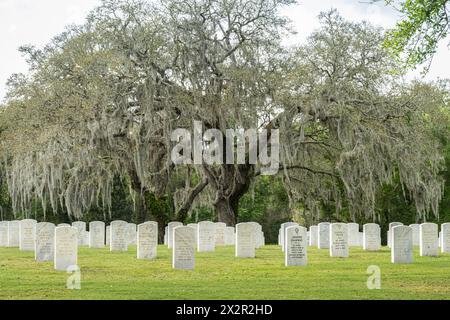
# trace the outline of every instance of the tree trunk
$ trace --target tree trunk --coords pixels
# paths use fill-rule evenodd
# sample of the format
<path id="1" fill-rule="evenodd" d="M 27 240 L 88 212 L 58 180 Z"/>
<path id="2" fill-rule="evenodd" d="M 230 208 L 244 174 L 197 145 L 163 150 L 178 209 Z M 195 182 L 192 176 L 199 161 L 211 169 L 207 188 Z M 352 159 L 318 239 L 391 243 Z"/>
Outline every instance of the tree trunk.
<path id="1" fill-rule="evenodd" d="M 232 204 L 230 200 L 225 198 L 223 198 L 216 201 L 215 205 L 214 205 L 218 215 L 218 221 L 221 222 L 226 223 L 228 227 L 229 226 L 235 226 L 236 224 L 236 213 L 235 209 Z"/>

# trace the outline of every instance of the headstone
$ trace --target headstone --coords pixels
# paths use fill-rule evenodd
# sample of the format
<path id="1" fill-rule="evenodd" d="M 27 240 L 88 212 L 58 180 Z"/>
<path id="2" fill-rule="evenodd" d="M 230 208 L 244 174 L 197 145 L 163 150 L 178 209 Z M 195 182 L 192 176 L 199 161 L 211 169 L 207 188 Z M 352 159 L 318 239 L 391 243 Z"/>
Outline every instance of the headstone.
<path id="1" fill-rule="evenodd" d="M 106 246 L 109 246 L 110 244 L 110 226 L 106 226 L 105 237 L 105 242 Z"/>
<path id="2" fill-rule="evenodd" d="M 318 224 L 318 248 L 321 249 L 329 249 L 330 245 L 330 237 L 329 239 L 330 233 L 330 223 L 326 222 L 322 222 Z"/>
<path id="3" fill-rule="evenodd" d="M 164 245 L 168 246 L 168 228 L 166 225 L 164 235 Z"/>
<path id="4" fill-rule="evenodd" d="M 412 263 L 413 259 L 412 229 L 411 227 L 402 225 L 392 226 L 391 233 L 391 262 L 398 264 Z"/>
<path id="5" fill-rule="evenodd" d="M 55 225 L 52 223 L 45 222 L 37 223 L 36 228 L 35 254 L 35 260 L 38 262 L 54 261 L 55 232 Z"/>
<path id="6" fill-rule="evenodd" d="M 450 253 L 450 223 L 443 223 L 441 226 L 441 237 L 442 235 L 441 244 L 441 252 L 444 253 Z"/>
<path id="7" fill-rule="evenodd" d="M 389 227 L 387 235 L 387 241 L 388 247 L 391 247 L 391 231 L 393 227 L 403 225 L 403 223 L 399 222 L 391 222 L 390 224 L 389 222 Z"/>
<path id="8" fill-rule="evenodd" d="M 413 246 L 420 246 L 420 224 L 411 224 L 409 225 L 412 229 L 413 235 Z"/>
<path id="9" fill-rule="evenodd" d="M 198 247 L 198 252 L 210 252 L 215 251 L 215 243 L 216 239 L 215 234 L 215 225 L 213 222 L 207 221 L 202 221 L 198 223 L 198 234 L 197 238 L 198 242 L 197 249 Z"/>
<path id="10" fill-rule="evenodd" d="M 56 226 L 57 227 L 66 226 L 70 227 L 72 225 L 65 223 L 61 223 Z"/>
<path id="11" fill-rule="evenodd" d="M 114 221 L 112 221 L 110 225 L 111 229 L 110 230 L 110 251 L 127 251 L 128 249 L 128 223 L 124 221 L 118 220 Z"/>
<path id="12" fill-rule="evenodd" d="M 234 245 L 235 243 L 235 228 L 233 227 L 227 227 L 225 233 L 225 244 L 228 246 Z"/>
<path id="13" fill-rule="evenodd" d="M 173 229 L 173 242 L 172 265 L 174 269 L 193 270 L 195 263 L 195 231 L 193 228 L 185 226 L 180 226 Z"/>
<path id="14" fill-rule="evenodd" d="M 0 247 L 7 247 L 8 245 L 8 221 L 0 221 Z"/>
<path id="15" fill-rule="evenodd" d="M 348 242 L 348 246 L 351 247 L 355 247 L 359 246 L 359 224 L 355 223 L 347 223 Z"/>
<path id="16" fill-rule="evenodd" d="M 225 244 L 225 236 L 226 224 L 221 222 L 216 222 L 218 223 L 215 223 L 215 245 L 218 246 L 224 246 Z"/>
<path id="17" fill-rule="evenodd" d="M 440 249 L 442 245 L 442 232 L 439 232 L 438 241 L 438 245 Z"/>
<path id="18" fill-rule="evenodd" d="M 20 221 L 15 220 L 13 221 L 9 221 L 8 224 L 8 247 L 19 247 L 19 229 Z"/>
<path id="19" fill-rule="evenodd" d="M 314 225 L 315 226 L 310 226 L 309 231 L 310 235 L 309 240 L 309 245 L 312 246 L 318 246 L 318 226 Z"/>
<path id="20" fill-rule="evenodd" d="M 22 251 L 33 251 L 35 250 L 35 246 L 36 228 L 37 221 L 33 219 L 25 219 L 20 221 L 19 226 L 19 249 Z"/>
<path id="21" fill-rule="evenodd" d="M 433 223 L 422 223 L 420 226 L 420 256 L 438 256 L 439 249 L 438 248 L 438 228 L 437 224 Z"/>
<path id="22" fill-rule="evenodd" d="M 236 250 L 236 257 L 243 258 L 255 258 L 255 229 L 252 223 L 240 223 L 236 225 L 236 242 L 235 246 Z"/>
<path id="23" fill-rule="evenodd" d="M 197 241 L 198 243 L 197 239 L 198 233 L 198 224 L 196 223 L 191 223 L 186 226 L 193 228 L 195 231 L 195 237 L 196 247 L 197 245 Z"/>
<path id="24" fill-rule="evenodd" d="M 54 267 L 56 270 L 67 271 L 68 267 L 77 265 L 78 238 L 78 230 L 74 227 L 68 227 L 64 226 L 62 227 L 55 227 L 54 263 Z"/>
<path id="25" fill-rule="evenodd" d="M 363 236 L 364 238 L 363 232 L 359 232 L 358 235 L 358 246 L 363 247 Z"/>
<path id="26" fill-rule="evenodd" d="M 131 245 L 136 245 L 137 235 L 137 225 L 133 223 L 129 223 L 128 226 L 128 236 L 127 234 L 128 240 L 128 244 Z"/>
<path id="27" fill-rule="evenodd" d="M 171 249 L 173 245 L 173 230 L 174 228 L 179 226 L 183 226 L 184 225 L 180 222 L 176 222 L 176 221 L 174 222 L 169 222 L 168 225 L 168 248 Z"/>
<path id="28" fill-rule="evenodd" d="M 76 221 L 72 223 L 72 227 L 76 228 L 77 230 L 78 246 L 83 246 L 84 244 L 85 235 L 84 233 L 86 230 L 86 223 L 81 221 Z"/>
<path id="29" fill-rule="evenodd" d="M 138 225 L 137 238 L 137 259 L 147 259 L 145 260 L 155 259 L 157 255 L 158 235 L 158 222 L 146 222 Z"/>
<path id="30" fill-rule="evenodd" d="M 307 234 L 307 229 L 301 226 L 291 226 L 285 229 L 286 238 L 285 241 L 286 246 L 285 251 L 285 266 L 303 266 L 307 264 Z M 320 230 L 320 223 L 319 228 Z"/>
<path id="31" fill-rule="evenodd" d="M 379 225 L 374 223 L 368 223 L 363 225 L 363 249 L 367 251 L 377 251 L 381 249 L 381 230 Z"/>
<path id="32" fill-rule="evenodd" d="M 342 223 L 332 223 L 330 226 L 330 257 L 349 257 L 348 232 L 348 224 Z"/>
<path id="33" fill-rule="evenodd" d="M 281 224 L 280 233 L 280 240 L 282 248 L 283 253 L 285 249 L 284 245 L 285 237 L 285 231 L 287 227 L 293 226 L 297 226 L 298 224 L 294 222 L 286 222 Z"/>
<path id="34" fill-rule="evenodd" d="M 90 235 L 90 231 L 84 231 L 83 233 L 83 237 L 82 246 L 87 247 L 89 247 Z"/>
<path id="35" fill-rule="evenodd" d="M 281 246 L 282 245 L 281 238 L 281 227 L 278 232 L 278 245 Z"/>
<path id="36" fill-rule="evenodd" d="M 101 221 L 94 221 L 89 223 L 89 247 L 92 248 L 104 248 L 105 244 L 105 223 Z"/>

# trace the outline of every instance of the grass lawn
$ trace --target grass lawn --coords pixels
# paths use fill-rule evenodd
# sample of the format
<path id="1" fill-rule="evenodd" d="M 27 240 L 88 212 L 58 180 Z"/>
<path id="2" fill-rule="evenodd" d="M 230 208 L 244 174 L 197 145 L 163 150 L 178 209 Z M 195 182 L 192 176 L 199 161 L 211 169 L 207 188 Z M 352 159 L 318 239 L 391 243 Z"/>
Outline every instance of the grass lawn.
<path id="1" fill-rule="evenodd" d="M 419 257 L 418 248 L 415 249 L 414 263 L 410 265 L 395 265 L 390 263 L 390 250 L 386 248 L 379 252 L 366 252 L 358 248 L 350 250 L 350 258 L 330 258 L 327 250 L 308 248 L 308 267 L 285 267 L 283 254 L 278 246 L 271 245 L 257 250 L 257 259 L 239 259 L 234 257 L 234 247 L 218 247 L 214 253 L 197 253 L 195 271 L 173 270 L 171 266 L 171 251 L 163 246 L 158 246 L 158 258 L 152 261 L 136 260 L 136 247 L 131 247 L 127 253 L 112 253 L 107 249 L 79 248 L 78 263 L 81 269 L 81 290 L 66 290 L 67 273 L 53 270 L 53 263 L 35 263 L 32 252 L 21 252 L 16 248 L 0 248 L 0 299 L 191 299 L 392 299 L 450 299 L 450 255 L 442 255 L 438 257 Z M 369 265 L 378 265 L 381 270 L 381 290 L 368 290 L 366 284 L 368 277 L 366 271 Z"/>

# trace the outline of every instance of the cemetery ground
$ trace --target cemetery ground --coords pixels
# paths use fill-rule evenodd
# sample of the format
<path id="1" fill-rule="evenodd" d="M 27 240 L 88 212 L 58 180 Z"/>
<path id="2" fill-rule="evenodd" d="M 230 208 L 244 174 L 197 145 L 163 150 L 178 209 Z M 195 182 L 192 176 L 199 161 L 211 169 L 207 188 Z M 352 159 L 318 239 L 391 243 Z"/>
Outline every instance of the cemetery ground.
<path id="1" fill-rule="evenodd" d="M 384 246 L 380 252 L 366 252 L 359 248 L 350 248 L 350 258 L 331 258 L 327 249 L 308 248 L 308 265 L 304 267 L 284 267 L 284 256 L 279 246 L 269 245 L 257 250 L 257 257 L 253 259 L 240 259 L 234 257 L 234 246 L 218 247 L 213 253 L 196 253 L 195 271 L 174 270 L 171 266 L 171 250 L 162 245 L 158 247 L 158 258 L 154 260 L 136 260 L 136 246 L 131 246 L 128 252 L 118 253 L 109 252 L 109 248 L 99 249 L 79 248 L 78 263 L 81 269 L 81 290 L 70 290 L 66 288 L 66 282 L 70 274 L 53 270 L 53 262 L 39 263 L 35 262 L 33 252 L 22 252 L 15 248 L 0 248 L 0 299 L 150 299 L 154 300 L 163 299 L 187 300 L 206 299 L 222 300 L 231 299 L 394 299 L 450 299 L 450 254 L 442 254 L 438 257 L 420 257 L 418 248 L 414 248 L 414 263 L 408 265 L 394 264 L 390 263 L 390 249 Z M 367 268 L 371 265 L 377 265 L 381 271 L 381 289 L 367 289 Z"/>

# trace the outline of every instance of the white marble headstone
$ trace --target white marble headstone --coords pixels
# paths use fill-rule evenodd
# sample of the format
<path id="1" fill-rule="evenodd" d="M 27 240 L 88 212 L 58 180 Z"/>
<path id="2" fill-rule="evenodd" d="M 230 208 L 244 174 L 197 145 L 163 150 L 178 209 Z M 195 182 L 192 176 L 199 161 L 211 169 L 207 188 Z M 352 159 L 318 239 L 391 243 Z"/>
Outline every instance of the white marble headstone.
<path id="1" fill-rule="evenodd" d="M 381 249 L 381 230 L 379 225 L 374 223 L 368 223 L 363 225 L 363 249 L 369 251 L 377 251 Z"/>
<path id="2" fill-rule="evenodd" d="M 422 223 L 420 226 L 420 256 L 438 256 L 439 249 L 438 246 L 438 225 L 434 223 Z"/>
<path id="3" fill-rule="evenodd" d="M 403 223 L 399 222 L 393 222 L 389 223 L 389 226 L 387 236 L 387 241 L 388 247 L 391 247 L 391 231 L 393 227 L 403 225 Z"/>
<path id="4" fill-rule="evenodd" d="M 104 248 L 105 244 L 105 223 L 101 221 L 94 221 L 89 223 L 89 247 L 92 248 Z"/>
<path id="5" fill-rule="evenodd" d="M 403 264 L 412 263 L 413 259 L 412 227 L 402 225 L 392 226 L 391 233 L 391 262 L 394 263 Z"/>
<path id="6" fill-rule="evenodd" d="M 225 244 L 228 246 L 234 245 L 235 243 L 235 228 L 233 227 L 227 227 L 225 233 Z"/>
<path id="7" fill-rule="evenodd" d="M 183 223 L 175 221 L 173 222 L 169 222 L 168 225 L 168 248 L 172 248 L 173 244 L 173 230 L 174 228 L 179 226 L 183 226 Z"/>
<path id="8" fill-rule="evenodd" d="M 240 223 L 236 225 L 236 242 L 235 246 L 236 250 L 236 257 L 243 258 L 255 258 L 255 229 L 253 223 Z"/>
<path id="9" fill-rule="evenodd" d="M 195 235 L 196 247 L 197 245 L 197 241 L 198 243 L 197 239 L 198 233 L 198 224 L 196 223 L 189 223 L 191 224 L 187 224 L 187 226 L 193 228 L 195 231 Z"/>
<path id="10" fill-rule="evenodd" d="M 35 246 L 36 228 L 37 221 L 33 219 L 25 219 L 20 221 L 19 226 L 19 249 L 22 251 L 33 251 L 35 250 Z"/>
<path id="11" fill-rule="evenodd" d="M 106 226 L 105 235 L 105 242 L 106 246 L 109 246 L 110 244 L 110 226 L 108 226 L 110 225 Z"/>
<path id="12" fill-rule="evenodd" d="M 351 247 L 355 247 L 360 246 L 359 235 L 359 224 L 355 223 L 347 223 L 348 241 L 348 246 Z"/>
<path id="13" fill-rule="evenodd" d="M 116 220 L 111 222 L 110 227 L 110 251 L 127 251 L 128 249 L 128 239 L 129 241 L 128 234 L 128 229 L 129 231 L 128 223 L 124 221 L 118 220 Z"/>
<path id="14" fill-rule="evenodd" d="M 202 221 L 198 223 L 198 234 L 197 239 L 198 243 L 197 248 L 198 248 L 198 252 L 210 252 L 215 251 L 215 243 L 216 239 L 215 232 L 215 225 L 213 222 L 207 221 Z"/>
<path id="15" fill-rule="evenodd" d="M 147 259 L 145 260 L 155 259 L 157 255 L 158 235 L 158 222 L 146 222 L 138 225 L 137 238 L 137 258 L 140 259 Z"/>
<path id="16" fill-rule="evenodd" d="M 77 232 L 78 246 L 83 246 L 86 244 L 84 243 L 85 239 L 86 223 L 82 221 L 76 221 L 72 223 L 72 227 L 73 227 L 77 229 Z"/>
<path id="17" fill-rule="evenodd" d="M 312 246 L 318 246 L 318 226 L 314 225 L 309 227 L 309 245 Z"/>
<path id="18" fill-rule="evenodd" d="M 330 257 L 349 257 L 348 232 L 348 224 L 342 223 L 332 223 L 330 227 Z"/>
<path id="19" fill-rule="evenodd" d="M 330 233 L 330 223 L 326 222 L 322 222 L 318 224 L 318 248 L 321 249 L 329 249 L 330 245 L 330 237 L 329 239 Z"/>
<path id="20" fill-rule="evenodd" d="M 45 222 L 37 223 L 36 228 L 35 254 L 35 260 L 38 262 L 54 261 L 55 232 L 55 225 L 52 223 Z"/>
<path id="21" fill-rule="evenodd" d="M 411 224 L 409 225 L 412 229 L 413 235 L 413 246 L 420 246 L 420 224 Z"/>
<path id="22" fill-rule="evenodd" d="M 307 248 L 308 244 L 306 234 L 307 236 L 307 228 L 300 226 L 291 226 L 285 229 L 286 236 L 285 241 L 286 246 L 285 251 L 285 266 L 303 266 L 307 264 Z M 320 229 L 320 223 L 319 226 Z"/>
<path id="23" fill-rule="evenodd" d="M 137 235 L 137 225 L 134 223 L 129 223 L 128 226 L 128 236 L 127 234 L 128 240 L 128 244 L 131 245 L 136 245 Z"/>
<path id="24" fill-rule="evenodd" d="M 174 269 L 193 270 L 195 263 L 195 231 L 193 228 L 185 226 L 180 226 L 173 229 L 173 243 L 172 264 Z"/>
<path id="25" fill-rule="evenodd" d="M 441 237 L 442 235 L 441 244 L 441 252 L 444 253 L 450 253 L 450 223 L 443 223 L 441 226 Z"/>
<path id="26" fill-rule="evenodd" d="M 54 259 L 54 267 L 56 270 L 67 271 L 68 267 L 75 266 L 77 265 L 78 239 L 77 235 L 78 231 L 75 227 L 66 227 L 56 227 L 55 232 Z"/>
<path id="27" fill-rule="evenodd" d="M 0 247 L 7 247 L 8 245 L 8 221 L 0 221 Z"/>
<path id="28" fill-rule="evenodd" d="M 285 231 L 287 227 L 294 226 L 298 226 L 298 224 L 294 222 L 286 222 L 281 224 L 280 233 L 280 240 L 282 248 L 283 253 L 285 249 L 284 247 L 285 235 Z"/>
<path id="29" fill-rule="evenodd" d="M 12 221 L 9 221 L 8 224 L 8 247 L 19 247 L 19 229 L 20 221 L 16 220 Z"/>
<path id="30" fill-rule="evenodd" d="M 225 244 L 225 236 L 226 224 L 221 222 L 217 222 L 216 224 L 215 222 L 215 231 L 216 229 L 215 236 L 216 241 L 215 244 L 217 246 L 224 246 Z"/>

